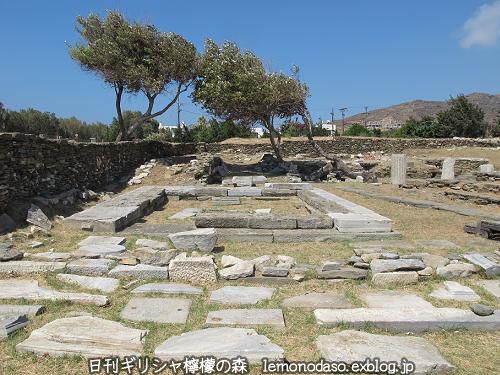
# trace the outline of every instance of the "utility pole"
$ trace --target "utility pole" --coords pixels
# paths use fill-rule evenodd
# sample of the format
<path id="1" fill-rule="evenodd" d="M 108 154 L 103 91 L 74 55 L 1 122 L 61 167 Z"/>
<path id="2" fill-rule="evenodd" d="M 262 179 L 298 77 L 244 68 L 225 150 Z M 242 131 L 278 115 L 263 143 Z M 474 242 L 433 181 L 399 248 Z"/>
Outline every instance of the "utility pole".
<path id="1" fill-rule="evenodd" d="M 339 110 L 341 111 L 342 117 L 342 134 L 344 134 L 345 128 L 345 112 L 349 109 L 344 107 L 345 108 L 340 108 Z"/>
<path id="2" fill-rule="evenodd" d="M 367 123 L 368 111 L 368 106 L 363 107 L 365 108 L 365 125 L 364 123 L 365 128 L 367 127 Z"/>
<path id="3" fill-rule="evenodd" d="M 334 110 L 332 106 L 332 109 L 330 113 L 331 117 L 331 135 L 333 138 L 334 134 Z"/>
<path id="4" fill-rule="evenodd" d="M 182 103 L 180 103 L 180 98 L 177 98 L 177 126 L 180 127 L 180 116 Z"/>

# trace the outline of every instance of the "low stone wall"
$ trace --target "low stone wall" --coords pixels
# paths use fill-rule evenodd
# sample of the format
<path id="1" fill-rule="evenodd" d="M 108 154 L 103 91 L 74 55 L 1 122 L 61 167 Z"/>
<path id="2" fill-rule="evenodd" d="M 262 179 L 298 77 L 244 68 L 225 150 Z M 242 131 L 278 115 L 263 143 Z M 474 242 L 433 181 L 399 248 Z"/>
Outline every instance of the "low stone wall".
<path id="1" fill-rule="evenodd" d="M 364 153 L 372 151 L 383 151 L 387 153 L 398 153 L 402 152 L 406 149 L 421 149 L 444 148 L 465 146 L 470 147 L 496 147 L 500 146 L 500 140 L 484 139 L 467 139 L 463 138 L 457 139 L 416 139 L 382 138 L 346 137 L 336 137 L 329 140 L 318 140 L 317 143 L 326 151 L 330 153 L 341 154 L 353 154 Z M 213 144 L 202 144 L 198 146 L 199 149 L 211 153 L 217 153 L 225 151 L 230 151 L 246 153 L 250 154 L 260 152 L 272 152 L 270 143 L 254 144 L 231 144 L 215 143 Z M 308 141 L 283 141 L 281 148 L 284 156 L 293 156 L 297 154 L 314 155 L 318 155 Z"/>
<path id="2" fill-rule="evenodd" d="M 102 186 L 131 171 L 147 160 L 165 156 L 183 155 L 195 152 L 195 145 L 189 144 L 173 144 L 158 142 L 83 143 L 64 140 L 48 140 L 38 136 L 15 133 L 0 133 L 0 214 L 4 211 L 9 203 L 14 200 L 37 196 L 51 196 L 74 188 L 83 189 L 92 189 Z"/>

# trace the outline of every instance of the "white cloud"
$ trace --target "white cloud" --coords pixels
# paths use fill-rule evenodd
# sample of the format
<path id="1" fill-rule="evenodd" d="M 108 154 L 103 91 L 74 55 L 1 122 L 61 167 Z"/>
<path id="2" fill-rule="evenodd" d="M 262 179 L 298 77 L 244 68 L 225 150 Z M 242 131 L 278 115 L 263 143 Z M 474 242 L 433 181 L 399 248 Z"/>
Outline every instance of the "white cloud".
<path id="1" fill-rule="evenodd" d="M 500 37 L 500 0 L 496 0 L 494 3 L 483 5 L 477 9 L 473 16 L 466 21 L 463 27 L 464 35 L 459 44 L 464 48 L 469 48 L 475 46 L 481 46 L 486 47 L 495 45 L 495 44 Z"/>

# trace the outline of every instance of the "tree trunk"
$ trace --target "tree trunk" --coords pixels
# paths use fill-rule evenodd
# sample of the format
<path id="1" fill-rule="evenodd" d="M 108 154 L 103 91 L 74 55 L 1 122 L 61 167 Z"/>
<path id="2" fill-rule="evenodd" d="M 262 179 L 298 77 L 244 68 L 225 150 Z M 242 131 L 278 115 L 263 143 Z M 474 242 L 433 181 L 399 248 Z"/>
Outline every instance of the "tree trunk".
<path id="1" fill-rule="evenodd" d="M 309 112 L 306 108 L 305 110 L 301 115 L 301 116 L 307 129 L 307 136 L 309 141 L 312 146 L 320 155 L 333 162 L 335 165 L 336 170 L 340 171 L 346 176 L 350 178 L 355 179 L 358 175 L 351 170 L 342 160 L 342 159 L 326 152 L 322 148 L 313 138 L 313 122 Z M 372 172 L 364 171 L 362 175 L 365 182 L 376 182 L 377 180 L 376 176 Z"/>
<path id="2" fill-rule="evenodd" d="M 272 148 L 274 153 L 279 162 L 283 161 L 283 160 L 280 147 L 280 142 L 276 142 L 275 135 L 274 137 L 274 132 L 276 131 L 273 127 L 271 123 L 271 121 L 264 121 L 263 123 L 265 127 L 269 132 L 269 135 Z"/>
<path id="3" fill-rule="evenodd" d="M 119 132 L 115 141 L 118 142 L 124 140 L 126 140 L 126 131 L 121 108 L 121 100 L 124 88 L 123 85 L 117 85 L 119 86 L 115 86 L 115 92 L 116 96 L 115 100 L 115 104 L 117 115 L 119 126 Z"/>

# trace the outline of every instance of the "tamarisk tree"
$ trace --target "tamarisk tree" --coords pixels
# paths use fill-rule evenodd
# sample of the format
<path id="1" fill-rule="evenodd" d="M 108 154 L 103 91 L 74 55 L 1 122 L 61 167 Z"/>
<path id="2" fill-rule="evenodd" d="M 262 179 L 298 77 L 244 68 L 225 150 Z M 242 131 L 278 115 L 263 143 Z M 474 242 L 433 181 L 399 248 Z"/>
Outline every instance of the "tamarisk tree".
<path id="1" fill-rule="evenodd" d="M 114 89 L 116 95 L 115 104 L 119 129 L 117 141 L 128 139 L 138 127 L 154 118 L 163 114 L 174 105 L 181 94 L 186 91 L 193 82 L 197 74 L 198 55 L 195 46 L 178 34 L 161 32 L 155 26 L 128 21 L 118 12 L 109 12 L 104 20 L 95 15 L 77 18 L 77 30 L 84 42 L 70 47 L 70 55 L 85 70 L 95 73 Z M 124 94 L 136 95 L 141 93 L 147 98 L 147 107 L 128 128 L 124 120 L 122 110 L 122 99 Z M 170 97 L 156 109 L 156 102 L 166 95 Z"/>
<path id="2" fill-rule="evenodd" d="M 285 118 L 301 112 L 307 96 L 307 87 L 293 78 L 281 73 L 270 73 L 266 71 L 261 60 L 250 51 L 241 52 L 236 44 L 227 42 L 219 46 L 209 39 L 206 43 L 204 54 L 201 59 L 199 76 L 195 83 L 195 88 L 192 95 L 195 102 L 199 103 L 209 112 L 215 116 L 227 120 L 238 121 L 250 124 L 260 124 L 268 131 L 272 147 L 277 159 L 282 160 L 282 155 L 280 147 L 281 139 L 280 133 L 275 128 L 275 120 Z"/>

